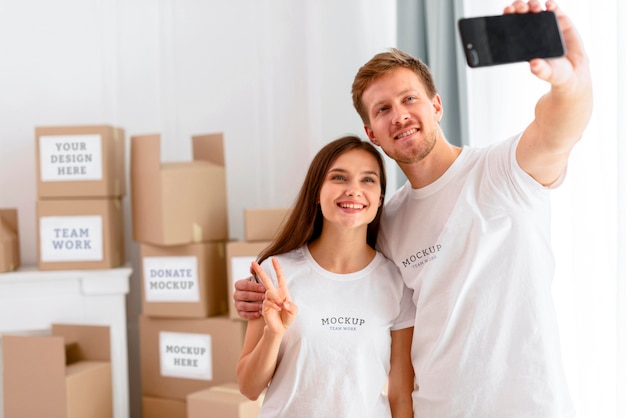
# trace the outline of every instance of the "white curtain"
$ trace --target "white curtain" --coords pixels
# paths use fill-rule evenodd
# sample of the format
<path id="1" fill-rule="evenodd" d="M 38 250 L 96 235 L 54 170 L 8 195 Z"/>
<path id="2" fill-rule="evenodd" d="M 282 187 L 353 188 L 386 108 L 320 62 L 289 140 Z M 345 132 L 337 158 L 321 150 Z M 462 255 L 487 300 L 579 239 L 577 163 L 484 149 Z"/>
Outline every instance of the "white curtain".
<path id="1" fill-rule="evenodd" d="M 557 265 L 553 291 L 560 323 L 563 357 L 570 389 L 580 418 L 626 417 L 626 317 L 626 218 L 626 147 L 623 140 L 626 135 L 626 78 L 626 48 L 625 31 L 620 23 L 626 18 L 623 0 L 601 0 L 593 3 L 583 0 L 560 0 L 559 4 L 575 22 L 583 38 L 590 57 L 594 87 L 594 114 L 584 136 L 571 155 L 566 182 L 553 192 L 553 244 Z M 525 63 L 487 69 L 465 70 L 468 91 L 469 137 L 472 144 L 483 145 L 523 129 L 531 119 L 535 101 L 546 88 L 546 84 L 532 78 Z M 464 12 L 466 16 L 500 13 L 506 2 L 491 0 L 464 0 Z"/>
<path id="2" fill-rule="evenodd" d="M 596 3 L 579 0 L 561 2 L 578 24 L 590 56 L 594 86 L 594 114 L 583 139 L 572 154 L 567 183 L 555 193 L 554 239 L 558 266 L 555 289 L 561 321 L 564 358 L 572 392 L 577 404 L 580 417 L 626 417 L 626 406 L 623 395 L 626 391 L 624 330 L 626 326 L 625 306 L 624 233 L 625 172 L 623 168 L 626 158 L 623 142 L 626 133 L 623 120 L 626 116 L 625 95 L 626 44 L 620 22 L 625 18 L 623 0 L 604 0 Z"/>

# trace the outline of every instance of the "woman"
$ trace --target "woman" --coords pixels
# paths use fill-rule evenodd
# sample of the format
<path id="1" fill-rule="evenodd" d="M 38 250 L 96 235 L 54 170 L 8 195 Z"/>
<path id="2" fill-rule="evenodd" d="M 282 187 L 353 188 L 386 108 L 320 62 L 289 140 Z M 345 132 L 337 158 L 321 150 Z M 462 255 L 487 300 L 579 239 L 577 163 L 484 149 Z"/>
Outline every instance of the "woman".
<path id="1" fill-rule="evenodd" d="M 249 321 L 244 344 L 237 370 L 241 393 L 254 400 L 267 388 L 260 417 L 330 417 L 353 418 L 413 417 L 411 396 L 414 384 L 410 353 L 415 307 L 395 265 L 374 249 L 386 185 L 384 162 L 375 148 L 357 137 L 349 136 L 328 143 L 313 159 L 290 216 L 276 238 L 252 265 L 252 270 L 266 288 L 262 317 Z"/>

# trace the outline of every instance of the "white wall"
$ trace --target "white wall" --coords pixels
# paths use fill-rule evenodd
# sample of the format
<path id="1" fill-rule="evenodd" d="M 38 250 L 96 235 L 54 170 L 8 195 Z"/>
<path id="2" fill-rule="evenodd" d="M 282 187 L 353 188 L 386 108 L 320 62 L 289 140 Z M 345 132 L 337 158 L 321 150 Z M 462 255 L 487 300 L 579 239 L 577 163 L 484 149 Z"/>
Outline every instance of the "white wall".
<path id="1" fill-rule="evenodd" d="M 354 0 L 301 0 L 296 2 L 285 0 L 178 0 L 40 0 L 16 1 L 0 0 L 0 208 L 18 208 L 22 265 L 36 265 L 36 243 L 34 126 L 52 125 L 111 124 L 125 128 L 127 134 L 162 133 L 162 160 L 175 161 L 191 159 L 191 134 L 221 131 L 225 134 L 230 237 L 243 238 L 243 208 L 285 206 L 292 202 L 311 157 L 324 143 L 349 132 L 364 136 L 360 121 L 352 107 L 349 89 L 356 69 L 374 54 L 396 44 L 396 1 Z M 133 416 L 138 416 L 139 395 L 136 323 L 140 308 L 137 245 L 131 240 L 130 196 L 124 198 L 128 258 L 135 269 L 128 300 L 129 358 L 131 365 L 131 399 Z"/>

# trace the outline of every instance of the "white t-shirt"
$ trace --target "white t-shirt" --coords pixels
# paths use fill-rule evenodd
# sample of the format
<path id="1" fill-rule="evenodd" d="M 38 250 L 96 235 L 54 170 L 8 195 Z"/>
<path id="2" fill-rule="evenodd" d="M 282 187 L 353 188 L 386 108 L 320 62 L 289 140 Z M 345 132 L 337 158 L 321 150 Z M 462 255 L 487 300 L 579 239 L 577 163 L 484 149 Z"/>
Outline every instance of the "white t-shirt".
<path id="1" fill-rule="evenodd" d="M 290 294 L 299 310 L 295 321 L 286 332 L 280 347 L 276 371 L 266 393 L 259 417 L 309 418 L 378 418 L 391 417 L 388 400 L 385 395 L 385 387 L 390 366 L 390 331 L 413 326 L 415 308 L 412 302 L 412 293 L 404 285 L 395 265 L 379 253 L 369 265 L 361 271 L 349 274 L 337 274 L 326 271 L 317 264 L 306 246 L 286 254 L 276 256 L 282 267 Z M 277 282 L 269 259 L 262 262 L 262 268 Z"/>
<path id="2" fill-rule="evenodd" d="M 554 264 L 551 247 L 549 190 L 539 184 L 521 169 L 516 161 L 515 152 L 519 136 L 484 149 L 464 148 L 457 159 L 441 178 L 424 188 L 414 189 L 407 183 L 393 196 L 385 207 L 378 242 L 379 249 L 396 263 L 408 287 L 413 289 L 416 314 L 412 354 L 418 389 L 414 394 L 415 417 L 519 418 L 572 417 L 574 412 L 563 373 L 558 330 L 551 292 Z"/>

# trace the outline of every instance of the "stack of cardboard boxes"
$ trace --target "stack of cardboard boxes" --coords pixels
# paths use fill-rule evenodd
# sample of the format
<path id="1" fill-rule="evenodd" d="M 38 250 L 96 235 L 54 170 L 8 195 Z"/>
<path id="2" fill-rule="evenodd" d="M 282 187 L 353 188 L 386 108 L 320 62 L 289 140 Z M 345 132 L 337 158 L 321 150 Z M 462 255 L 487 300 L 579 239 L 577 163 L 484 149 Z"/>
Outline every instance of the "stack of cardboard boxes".
<path id="1" fill-rule="evenodd" d="M 122 129 L 104 125 L 91 126 L 35 127 L 36 168 L 37 172 L 37 218 L 38 266 L 40 270 L 81 269 L 106 269 L 120 266 L 125 260 L 123 233 L 124 229 L 121 200 L 125 194 L 125 154 L 124 133 Z M 11 333 L 2 335 L 3 393 L 5 418 L 52 416 L 71 418 L 95 417 L 110 418 L 113 413 L 110 331 L 109 326 L 93 326 L 66 324 L 53 324 L 49 333 L 35 335 Z M 1 210 L 0 215 L 0 272 L 15 269 L 19 263 L 19 252 L 16 210 Z"/>
<path id="2" fill-rule="evenodd" d="M 5 334 L 2 339 L 2 351 L 4 387 L 3 393 L 5 418 L 37 417 L 92 418 L 111 418 L 113 414 L 112 375 L 110 357 L 110 327 L 64 324 L 53 324 L 49 335 L 23 335 Z"/>
<path id="3" fill-rule="evenodd" d="M 250 276 L 250 264 L 271 241 L 290 210 L 283 208 L 274 209 L 244 209 L 245 241 L 226 241 L 226 259 L 228 282 L 229 320 L 234 323 L 246 323 L 237 315 L 232 296 L 235 281 Z M 187 418 L 256 418 L 262 405 L 264 394 L 255 401 L 250 401 L 240 393 L 235 377 L 232 382 L 224 383 L 190 393 L 186 396 L 187 408 Z M 240 355 L 241 347 L 236 352 L 235 366 Z"/>
<path id="4" fill-rule="evenodd" d="M 116 267 L 125 263 L 123 216 L 121 200 L 125 194 L 125 156 L 124 130 L 110 126 L 95 126 L 41 127 L 35 128 L 36 144 L 38 243 L 38 266 L 40 270 L 81 269 L 103 269 Z"/>
<path id="5" fill-rule="evenodd" d="M 234 282 L 249 275 L 250 262 L 267 246 L 288 214 L 289 209 L 249 209 L 244 211 L 245 241 L 229 241 L 223 134 L 193 136 L 193 162 L 161 163 L 159 135 L 134 136 L 131 140 L 131 170 L 133 239 L 141 245 L 142 314 L 139 319 L 143 418 L 252 418 L 257 416 L 262 401 L 251 402 L 240 394 L 236 382 L 236 367 L 243 344 L 247 322 L 238 316 L 231 302 Z M 37 168 L 38 266 L 41 270 L 114 268 L 125 262 L 123 223 L 121 200 L 126 192 L 124 130 L 110 126 L 39 127 L 35 129 Z M 54 324 L 51 337 L 7 337 L 4 357 L 12 408 L 18 416 L 41 416 L 27 409 L 38 406 L 65 409 L 59 416 L 112 416 L 111 375 L 108 328 Z M 17 236 L 17 214 L 15 210 L 0 210 L 0 267 L 5 271 L 19 266 L 19 248 Z M 47 403 L 29 401 L 44 396 L 52 400 Z M 43 361 L 30 364 L 21 358 L 39 359 Z M 57 392 L 46 392 L 52 386 Z"/>
<path id="6" fill-rule="evenodd" d="M 204 404 L 203 392 L 236 382 L 236 367 L 244 339 L 246 322 L 229 319 L 226 262 L 226 244 L 228 240 L 227 204 L 223 138 L 221 134 L 192 136 L 193 161 L 162 163 L 160 153 L 160 135 L 135 136 L 131 138 L 131 172 L 133 231 L 134 240 L 140 244 L 142 288 L 142 314 L 139 319 L 141 376 L 143 397 L 142 408 L 144 418 L 166 418 L 209 417 L 212 407 Z M 188 396 L 200 397 L 200 410 L 196 401 L 192 401 L 194 408 L 188 408 Z"/>
<path id="7" fill-rule="evenodd" d="M 228 284 L 229 318 L 234 323 L 245 323 L 238 315 L 233 303 L 234 281 L 250 276 L 250 263 L 255 260 L 260 252 L 265 249 L 274 237 L 282 223 L 289 213 L 290 209 L 281 208 L 271 209 L 244 209 L 245 241 L 227 241 L 226 246 L 226 253 Z M 257 418 L 264 398 L 264 393 L 255 401 L 250 401 L 240 393 L 235 377 L 234 381 L 194 392 L 187 395 L 187 418 Z M 236 362 L 240 355 L 240 348 L 236 353 Z"/>

